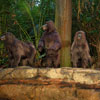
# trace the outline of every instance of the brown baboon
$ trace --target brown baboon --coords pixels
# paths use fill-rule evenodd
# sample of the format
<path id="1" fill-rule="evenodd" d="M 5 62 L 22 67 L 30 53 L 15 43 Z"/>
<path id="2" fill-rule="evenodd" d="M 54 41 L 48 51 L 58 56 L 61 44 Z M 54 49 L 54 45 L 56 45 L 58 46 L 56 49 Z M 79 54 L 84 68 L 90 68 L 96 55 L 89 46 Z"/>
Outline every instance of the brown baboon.
<path id="1" fill-rule="evenodd" d="M 43 52 L 45 49 L 46 55 L 42 60 L 42 66 L 47 67 L 53 67 L 57 68 L 60 64 L 60 56 L 59 51 L 61 48 L 61 42 L 60 37 L 57 31 L 56 30 L 55 26 L 54 25 L 53 21 L 49 21 L 44 25 L 43 26 L 43 30 L 45 31 L 39 42 L 38 48 L 40 52 Z"/>
<path id="2" fill-rule="evenodd" d="M 79 32 L 76 32 L 73 43 L 71 47 L 71 58 L 73 65 L 73 67 L 81 67 L 85 68 L 88 67 L 89 64 L 91 64 L 91 57 L 89 53 L 90 52 L 87 40 L 86 39 L 85 32 L 81 31 L 77 31 Z"/>
<path id="3" fill-rule="evenodd" d="M 26 42 L 26 43 L 19 40 L 12 34 L 13 33 L 8 32 L 4 34 L 0 39 L 4 41 L 5 46 L 8 52 L 9 62 L 9 63 L 11 67 L 15 67 L 19 65 L 21 62 L 22 60 L 22 65 L 31 65 L 32 67 L 34 59 L 36 54 L 36 50 L 33 44 L 28 42 Z"/>

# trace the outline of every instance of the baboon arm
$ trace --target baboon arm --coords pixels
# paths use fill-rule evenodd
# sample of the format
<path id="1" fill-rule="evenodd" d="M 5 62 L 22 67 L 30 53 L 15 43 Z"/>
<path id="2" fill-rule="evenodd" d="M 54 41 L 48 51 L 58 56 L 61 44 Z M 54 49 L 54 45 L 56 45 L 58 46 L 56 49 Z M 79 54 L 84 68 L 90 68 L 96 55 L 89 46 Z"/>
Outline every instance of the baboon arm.
<path id="1" fill-rule="evenodd" d="M 49 49 L 57 51 L 60 49 L 61 49 L 61 44 L 59 42 L 55 42 L 54 45 Z"/>
<path id="2" fill-rule="evenodd" d="M 89 53 L 90 51 L 89 47 L 87 42 L 86 45 L 86 49 Z"/>
<path id="3" fill-rule="evenodd" d="M 21 58 L 21 56 L 19 55 L 15 55 L 14 58 L 13 66 L 15 67 L 19 65 Z M 17 53 L 16 52 L 16 54 L 17 54 Z"/>
<path id="4" fill-rule="evenodd" d="M 71 52 L 73 50 L 75 43 L 76 42 L 73 42 L 71 48 Z"/>
<path id="5" fill-rule="evenodd" d="M 50 49 L 57 51 L 60 49 L 61 49 L 62 45 L 61 47 L 61 41 L 59 36 L 57 32 L 57 34 L 55 36 L 54 44 L 53 45 Z"/>
<path id="6" fill-rule="evenodd" d="M 43 35 L 40 40 L 38 46 L 39 53 L 40 52 L 42 52 L 44 45 L 44 35 Z"/>

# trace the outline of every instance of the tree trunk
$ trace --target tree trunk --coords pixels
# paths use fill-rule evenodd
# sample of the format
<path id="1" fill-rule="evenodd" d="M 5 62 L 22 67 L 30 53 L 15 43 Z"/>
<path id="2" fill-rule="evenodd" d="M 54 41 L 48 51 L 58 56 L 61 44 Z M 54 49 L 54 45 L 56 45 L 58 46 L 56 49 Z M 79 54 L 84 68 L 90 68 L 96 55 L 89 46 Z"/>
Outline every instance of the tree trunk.
<path id="1" fill-rule="evenodd" d="M 72 20 L 72 1 L 70 0 L 56 0 L 56 16 L 55 21 L 57 29 L 60 34 L 62 42 L 61 57 L 61 66 L 64 67 L 68 66 L 69 68 L 71 66 L 71 62 L 70 58 L 71 58 L 70 54 L 71 40 L 71 34 Z"/>
<path id="2" fill-rule="evenodd" d="M 97 47 L 97 53 L 98 57 L 97 66 L 100 66 L 100 41 L 98 41 L 97 45 L 98 49 Z"/>

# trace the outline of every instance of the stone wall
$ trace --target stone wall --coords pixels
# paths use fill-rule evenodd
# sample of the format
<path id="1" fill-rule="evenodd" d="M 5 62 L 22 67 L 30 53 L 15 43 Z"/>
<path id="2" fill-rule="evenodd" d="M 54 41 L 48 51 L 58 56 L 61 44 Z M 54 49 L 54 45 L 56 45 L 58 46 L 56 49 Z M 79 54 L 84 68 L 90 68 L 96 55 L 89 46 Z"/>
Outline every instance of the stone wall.
<path id="1" fill-rule="evenodd" d="M 17 68 L 12 68 L 4 69 L 0 69 L 0 100 L 100 100 L 100 71 L 98 70 L 82 69 L 66 68 L 62 68 L 52 69 L 54 68 L 39 69 L 28 67 L 19 67 Z"/>

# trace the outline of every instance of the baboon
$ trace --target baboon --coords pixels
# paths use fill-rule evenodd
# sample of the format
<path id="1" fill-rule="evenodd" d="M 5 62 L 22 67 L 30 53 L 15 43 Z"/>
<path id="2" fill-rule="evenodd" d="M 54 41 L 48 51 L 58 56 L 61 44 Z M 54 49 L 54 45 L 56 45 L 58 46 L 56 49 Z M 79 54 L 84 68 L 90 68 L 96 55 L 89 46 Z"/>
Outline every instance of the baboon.
<path id="1" fill-rule="evenodd" d="M 83 31 L 80 31 L 76 32 L 73 43 L 72 42 L 71 51 L 71 60 L 73 64 L 73 67 L 81 67 L 85 68 L 88 67 L 89 64 L 91 64 L 91 57 L 89 52 L 90 52 L 87 40 L 86 39 L 85 32 Z"/>
<path id="2" fill-rule="evenodd" d="M 44 33 L 39 42 L 38 48 L 40 53 L 44 51 L 46 52 L 46 56 L 42 59 L 42 66 L 45 67 L 53 67 L 57 68 L 60 64 L 60 56 L 59 52 L 61 48 L 61 40 L 59 35 L 58 32 L 57 32 L 54 24 L 53 21 L 47 21 L 45 25 L 43 25 L 43 27 Z"/>
<path id="3" fill-rule="evenodd" d="M 0 39 L 0 40 L 4 41 L 4 46 L 5 44 L 6 49 L 8 52 L 8 54 L 9 66 L 14 67 L 18 66 L 22 61 L 22 65 L 28 65 L 32 66 L 35 58 L 36 52 L 36 50 L 33 44 L 29 42 L 26 42 L 26 43 L 17 39 L 12 33 L 8 32 L 4 34 Z"/>

